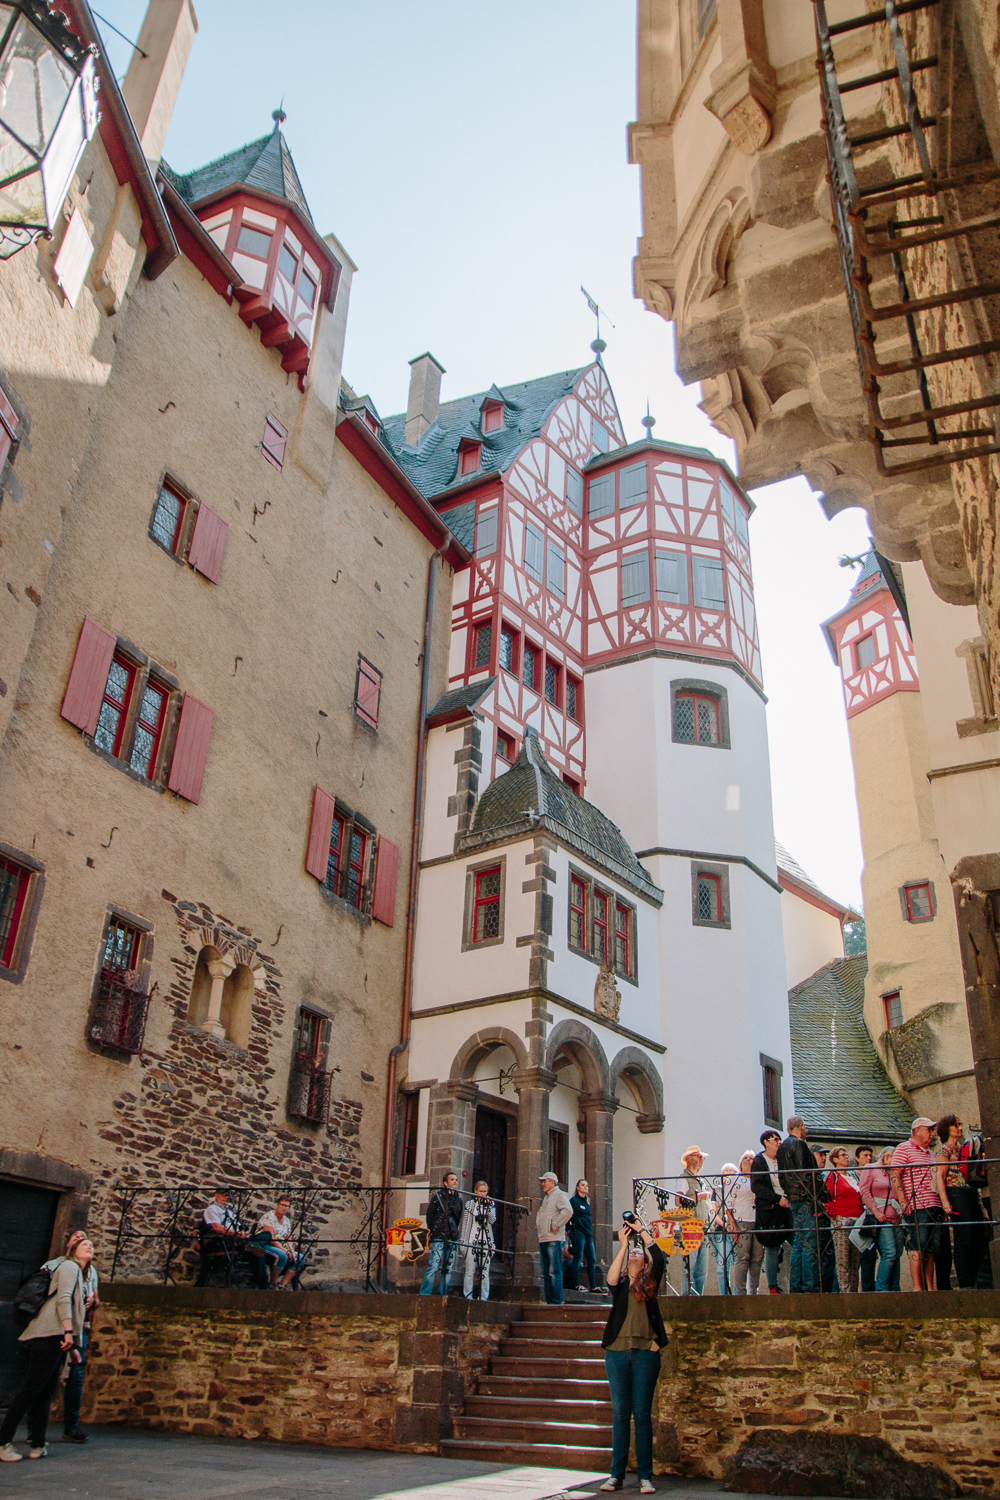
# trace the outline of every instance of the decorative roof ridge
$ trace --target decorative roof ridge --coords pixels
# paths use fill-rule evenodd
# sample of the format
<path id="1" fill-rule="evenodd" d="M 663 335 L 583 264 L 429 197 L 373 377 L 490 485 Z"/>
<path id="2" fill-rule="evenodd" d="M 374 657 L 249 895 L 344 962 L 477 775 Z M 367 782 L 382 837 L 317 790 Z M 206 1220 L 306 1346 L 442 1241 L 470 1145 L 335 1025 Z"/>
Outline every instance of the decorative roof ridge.
<path id="1" fill-rule="evenodd" d="M 575 849 L 592 863 L 603 868 L 616 877 L 621 884 L 658 906 L 664 903 L 664 891 L 649 880 L 642 881 L 618 861 L 551 815 L 545 814 L 526 815 L 516 820 L 490 829 L 466 832 L 456 840 L 455 850 L 458 855 L 466 854 L 520 837 L 525 837 L 541 829 Z"/>

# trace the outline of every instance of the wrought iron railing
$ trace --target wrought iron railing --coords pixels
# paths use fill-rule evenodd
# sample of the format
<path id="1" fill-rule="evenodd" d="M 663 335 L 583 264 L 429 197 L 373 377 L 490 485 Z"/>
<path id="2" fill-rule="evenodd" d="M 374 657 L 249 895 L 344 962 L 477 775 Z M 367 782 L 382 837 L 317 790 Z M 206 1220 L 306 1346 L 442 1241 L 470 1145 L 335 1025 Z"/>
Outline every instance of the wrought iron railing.
<path id="1" fill-rule="evenodd" d="M 101 974 L 92 1007 L 88 1033 L 90 1040 L 98 1046 L 126 1054 L 138 1054 L 142 1049 L 150 996 L 138 990 L 120 973 L 104 970 Z"/>
<path id="2" fill-rule="evenodd" d="M 881 475 L 912 473 L 1000 452 L 996 426 L 988 413 L 1000 403 L 992 357 L 1000 348 L 1000 338 L 955 336 L 956 325 L 978 324 L 980 334 L 1000 327 L 1000 282 L 977 279 L 976 262 L 990 253 L 975 237 L 995 234 L 1000 222 L 996 195 L 989 188 L 1000 176 L 993 159 L 951 160 L 954 132 L 944 153 L 939 145 L 941 13 L 945 0 L 888 0 L 865 14 L 832 24 L 824 0 L 813 0 L 834 220 L 866 408 L 868 431 Z M 868 27 L 890 66 L 851 78 L 852 62 L 838 63 L 834 47 L 839 37 Z M 886 122 L 876 129 L 849 130 L 843 95 L 877 86 Z"/>
<path id="3" fill-rule="evenodd" d="M 332 1079 L 332 1072 L 323 1070 L 314 1059 L 302 1054 L 298 1054 L 294 1057 L 289 1079 L 287 1111 L 290 1116 L 308 1123 L 323 1124 L 328 1120 Z"/>

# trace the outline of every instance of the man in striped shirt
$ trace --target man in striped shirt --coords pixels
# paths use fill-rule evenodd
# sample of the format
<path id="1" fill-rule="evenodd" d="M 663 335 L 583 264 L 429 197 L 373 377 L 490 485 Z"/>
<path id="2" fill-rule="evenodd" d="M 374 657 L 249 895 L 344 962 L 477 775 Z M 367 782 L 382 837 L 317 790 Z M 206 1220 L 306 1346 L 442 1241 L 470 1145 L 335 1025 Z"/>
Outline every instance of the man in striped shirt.
<path id="1" fill-rule="evenodd" d="M 930 1145 L 934 1130 L 934 1121 L 921 1116 L 912 1123 L 910 1139 L 895 1148 L 890 1165 L 890 1174 L 894 1195 L 902 1205 L 913 1286 L 915 1290 L 934 1290 L 935 1254 L 938 1248 L 944 1216 L 935 1176 L 936 1159 Z"/>

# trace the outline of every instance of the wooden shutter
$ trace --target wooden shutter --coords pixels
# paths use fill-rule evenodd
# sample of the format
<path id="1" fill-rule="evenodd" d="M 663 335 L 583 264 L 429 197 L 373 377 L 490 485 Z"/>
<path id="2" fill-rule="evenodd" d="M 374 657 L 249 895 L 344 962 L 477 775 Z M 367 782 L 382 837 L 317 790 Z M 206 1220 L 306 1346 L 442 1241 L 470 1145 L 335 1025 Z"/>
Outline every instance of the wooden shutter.
<path id="1" fill-rule="evenodd" d="M 305 864 L 306 870 L 322 883 L 326 880 L 335 807 L 335 799 L 317 785 L 314 792 L 309 838 Z"/>
<path id="2" fill-rule="evenodd" d="M 278 470 L 282 470 L 287 439 L 287 431 L 272 415 L 268 414 L 265 426 L 265 432 L 261 446 L 261 450 L 265 456 Z"/>
<path id="3" fill-rule="evenodd" d="M 380 674 L 363 663 L 359 663 L 356 694 L 356 709 L 359 716 L 373 728 L 377 727 L 380 693 Z"/>
<path id="4" fill-rule="evenodd" d="M 108 676 L 116 644 L 116 636 L 87 616 L 83 623 L 61 710 L 62 717 L 89 735 L 93 735 L 96 729 Z"/>
<path id="5" fill-rule="evenodd" d="M 223 555 L 230 526 L 213 510 L 202 502 L 199 507 L 188 555 L 188 562 L 213 583 L 218 583 L 220 575 Z"/>
<path id="6" fill-rule="evenodd" d="M 12 444 L 17 435 L 18 419 L 16 412 L 4 393 L 0 389 L 0 470 L 4 466 Z"/>
<path id="7" fill-rule="evenodd" d="M 399 850 L 397 846 L 381 835 L 378 841 L 376 872 L 372 908 L 372 918 L 390 927 L 394 926 L 394 921 L 399 855 Z"/>
<path id="8" fill-rule="evenodd" d="M 199 804 L 214 715 L 214 711 L 188 693 L 184 694 L 168 783 L 168 788 L 194 804 Z"/>

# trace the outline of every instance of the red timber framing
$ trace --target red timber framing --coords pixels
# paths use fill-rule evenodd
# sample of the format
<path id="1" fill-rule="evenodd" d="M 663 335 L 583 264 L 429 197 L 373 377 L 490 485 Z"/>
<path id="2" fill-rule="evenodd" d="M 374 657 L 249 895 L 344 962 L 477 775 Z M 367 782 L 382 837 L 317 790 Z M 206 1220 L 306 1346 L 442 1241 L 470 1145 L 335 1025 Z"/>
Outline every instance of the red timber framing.
<path id="1" fill-rule="evenodd" d="M 848 719 L 897 692 L 917 692 L 920 688 L 916 659 L 906 625 L 887 585 L 880 578 L 873 586 L 850 601 L 849 605 L 822 625 L 831 651 L 840 668 L 844 686 L 846 715 Z M 862 641 L 869 643 L 864 652 L 859 654 L 858 647 Z"/>
<path id="2" fill-rule="evenodd" d="M 647 440 L 627 447 L 604 369 L 593 364 L 551 411 L 538 437 L 527 442 L 503 474 L 452 488 L 437 501 L 445 522 L 451 508 L 474 500 L 478 514 L 498 506 L 497 550 L 476 558 L 455 582 L 451 687 L 492 674 L 498 677 L 494 696 L 483 710 L 501 733 L 520 738 L 527 722 L 536 728 L 552 767 L 586 788 L 584 671 L 657 650 L 734 664 L 744 678 L 760 687 L 761 671 L 749 555 L 748 519 L 753 507 L 724 463 L 702 454 Z M 476 656 L 477 629 L 490 625 L 492 648 L 488 667 Z M 594 441 L 595 423 L 621 445 L 604 455 Z M 554 705 L 545 698 L 546 665 L 555 666 L 558 684 Z M 503 628 L 516 638 L 509 669 L 499 646 Z M 535 682 L 524 684 L 524 661 L 534 651 Z M 564 598 L 546 586 L 561 570 Z M 565 565 L 552 571 L 550 557 L 557 549 Z M 566 683 L 574 684 L 575 706 L 568 702 Z M 598 515 L 590 516 L 591 493 Z"/>

